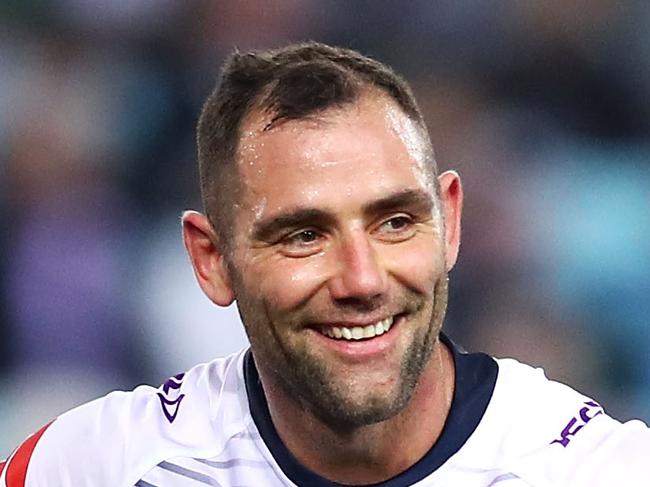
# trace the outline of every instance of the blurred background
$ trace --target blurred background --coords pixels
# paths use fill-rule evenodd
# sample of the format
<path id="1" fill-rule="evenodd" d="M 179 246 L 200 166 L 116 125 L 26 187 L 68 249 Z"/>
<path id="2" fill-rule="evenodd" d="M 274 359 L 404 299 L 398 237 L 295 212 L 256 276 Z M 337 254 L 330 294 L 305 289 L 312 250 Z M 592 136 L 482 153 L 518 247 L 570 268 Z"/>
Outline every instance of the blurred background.
<path id="1" fill-rule="evenodd" d="M 456 168 L 464 179 L 466 199 L 461 258 L 451 277 L 451 303 L 445 330 L 468 350 L 482 350 L 543 366 L 549 375 L 597 398 L 617 419 L 650 418 L 650 7 L 649 1 L 413 0 L 407 2 L 362 0 L 4 0 L 0 8 L 0 459 L 27 435 L 64 410 L 117 388 L 130 389 L 141 383 L 157 384 L 197 363 L 234 351 L 247 343 L 234 308 L 217 309 L 199 292 L 181 243 L 179 218 L 183 209 L 199 207 L 194 130 L 201 104 L 213 86 L 223 57 L 236 46 L 242 49 L 276 46 L 291 41 L 311 39 L 349 46 L 391 64 L 412 83 L 428 122 L 441 168 Z"/>

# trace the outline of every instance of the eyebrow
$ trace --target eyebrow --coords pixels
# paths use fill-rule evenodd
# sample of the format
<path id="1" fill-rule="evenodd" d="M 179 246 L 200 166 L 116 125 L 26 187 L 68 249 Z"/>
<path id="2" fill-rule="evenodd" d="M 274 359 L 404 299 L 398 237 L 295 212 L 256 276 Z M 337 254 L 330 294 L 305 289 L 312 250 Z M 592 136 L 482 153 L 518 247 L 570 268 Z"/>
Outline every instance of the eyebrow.
<path id="1" fill-rule="evenodd" d="M 335 218 L 331 213 L 320 209 L 310 208 L 297 208 L 299 209 L 289 210 L 283 213 L 259 221 L 254 224 L 252 234 L 254 239 L 260 241 L 270 241 L 278 234 L 283 231 L 313 225 L 321 225 L 325 226 L 334 222 Z"/>
<path id="2" fill-rule="evenodd" d="M 259 221 L 254 224 L 252 234 L 254 239 L 260 241 L 270 241 L 280 233 L 289 230 L 309 226 L 330 226 L 335 223 L 336 217 L 332 212 L 317 208 L 295 208 Z M 420 213 L 430 213 L 434 207 L 434 201 L 432 196 L 429 192 L 422 190 L 405 189 L 370 202 L 363 206 L 362 211 L 366 216 L 379 214 L 385 212 L 402 208 L 407 208 Z"/>
<path id="3" fill-rule="evenodd" d="M 434 197 L 428 192 L 421 189 L 416 190 L 410 189 L 399 191 L 385 197 L 371 202 L 364 206 L 363 210 L 366 215 L 371 215 L 401 208 L 409 208 L 423 213 L 432 211 L 434 207 Z"/>

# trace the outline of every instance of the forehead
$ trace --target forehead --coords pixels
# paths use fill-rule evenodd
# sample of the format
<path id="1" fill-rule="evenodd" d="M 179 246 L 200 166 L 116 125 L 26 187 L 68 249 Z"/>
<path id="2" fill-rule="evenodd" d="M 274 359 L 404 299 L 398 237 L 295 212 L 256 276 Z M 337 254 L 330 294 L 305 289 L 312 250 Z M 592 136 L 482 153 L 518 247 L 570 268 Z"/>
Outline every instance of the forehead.
<path id="1" fill-rule="evenodd" d="M 255 206 L 258 213 L 274 207 L 303 206 L 310 202 L 330 205 L 332 199 L 345 197 L 349 200 L 374 198 L 384 196 L 386 192 L 408 189 L 425 189 L 433 193 L 433 188 L 427 136 L 417 123 L 408 118 L 395 102 L 386 95 L 362 95 L 356 103 L 340 108 L 330 110 L 313 118 L 286 121 L 270 127 L 271 115 L 257 110 L 244 120 L 237 158 L 244 203 Z"/>

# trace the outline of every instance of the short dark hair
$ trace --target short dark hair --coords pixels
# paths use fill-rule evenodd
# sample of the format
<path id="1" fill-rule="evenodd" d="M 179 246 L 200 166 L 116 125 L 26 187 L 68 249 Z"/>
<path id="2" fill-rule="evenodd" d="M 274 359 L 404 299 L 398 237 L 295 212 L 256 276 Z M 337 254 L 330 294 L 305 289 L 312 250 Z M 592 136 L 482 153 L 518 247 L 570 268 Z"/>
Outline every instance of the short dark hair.
<path id="1" fill-rule="evenodd" d="M 330 108 L 341 107 L 355 102 L 363 91 L 373 87 L 382 90 L 396 102 L 406 115 L 420 125 L 426 137 L 426 125 L 408 83 L 389 67 L 354 50 L 312 42 L 292 44 L 278 49 L 244 52 L 234 51 L 223 64 L 220 82 L 205 102 L 198 122 L 197 138 L 200 180 L 202 200 L 206 214 L 219 233 L 223 244 L 227 244 L 233 222 L 228 221 L 225 208 L 232 208 L 232 195 L 237 191 L 238 181 L 235 177 L 226 181 L 226 175 L 236 175 L 234 162 L 240 138 L 241 123 L 245 116 L 255 109 L 264 109 L 272 115 L 271 125 L 280 121 L 306 118 Z M 431 169 L 435 175 L 435 166 Z"/>

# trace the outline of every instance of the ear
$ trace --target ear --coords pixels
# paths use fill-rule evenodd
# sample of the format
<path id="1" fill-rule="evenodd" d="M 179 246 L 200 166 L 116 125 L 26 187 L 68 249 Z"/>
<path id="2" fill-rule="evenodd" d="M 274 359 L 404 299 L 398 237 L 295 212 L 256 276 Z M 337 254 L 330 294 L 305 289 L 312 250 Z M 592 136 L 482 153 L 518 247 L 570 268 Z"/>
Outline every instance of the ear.
<path id="1" fill-rule="evenodd" d="M 459 175 L 454 171 L 446 171 L 438 176 L 440 190 L 441 210 L 444 218 L 445 226 L 445 240 L 446 246 L 445 255 L 447 272 L 451 270 L 455 264 L 457 259 L 460 244 L 461 222 L 461 218 L 463 199 L 463 194 L 461 182 Z"/>
<path id="2" fill-rule="evenodd" d="M 234 301 L 234 295 L 224 256 L 219 250 L 217 244 L 217 237 L 208 218 L 204 215 L 195 211 L 185 211 L 182 216 L 182 227 L 184 244 L 189 254 L 195 275 L 201 288 L 208 298 L 216 304 L 222 306 L 227 306 Z"/>

